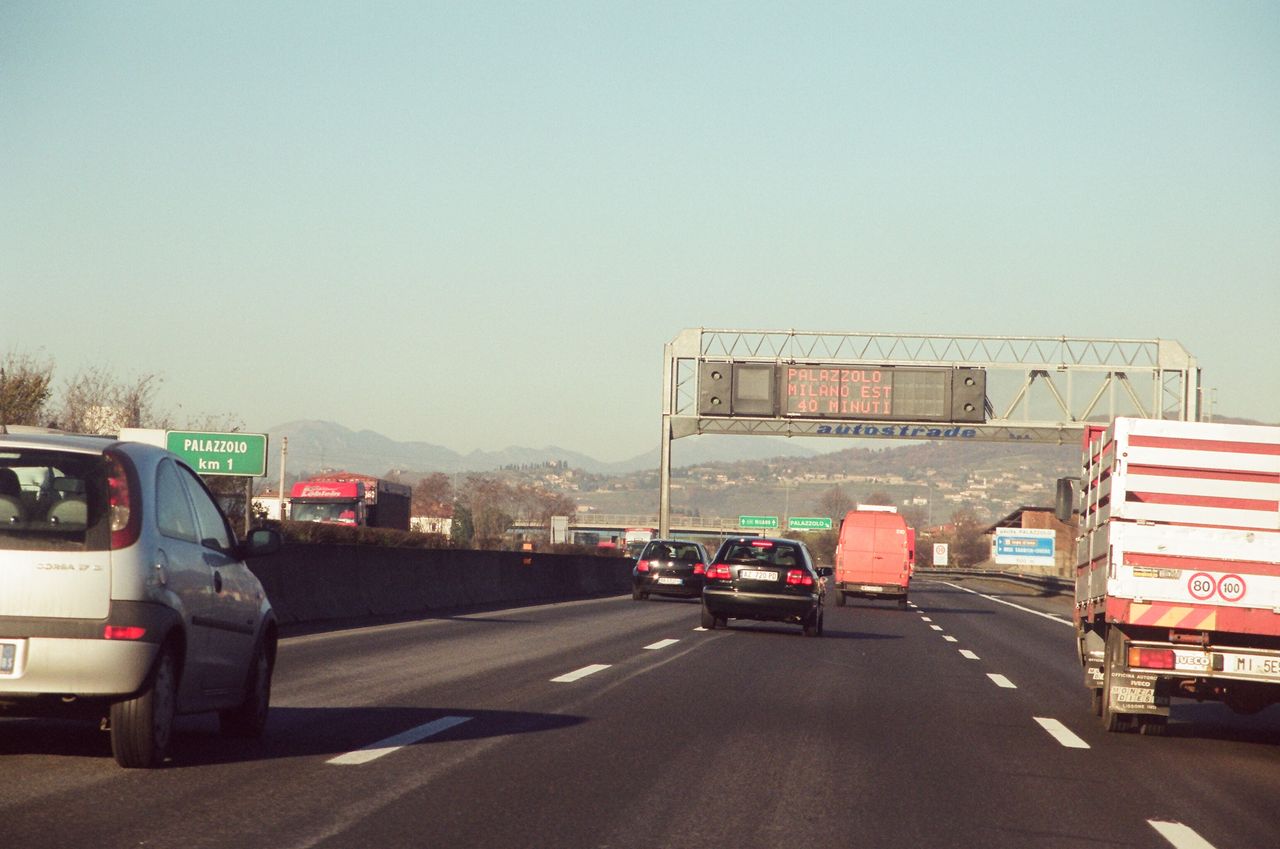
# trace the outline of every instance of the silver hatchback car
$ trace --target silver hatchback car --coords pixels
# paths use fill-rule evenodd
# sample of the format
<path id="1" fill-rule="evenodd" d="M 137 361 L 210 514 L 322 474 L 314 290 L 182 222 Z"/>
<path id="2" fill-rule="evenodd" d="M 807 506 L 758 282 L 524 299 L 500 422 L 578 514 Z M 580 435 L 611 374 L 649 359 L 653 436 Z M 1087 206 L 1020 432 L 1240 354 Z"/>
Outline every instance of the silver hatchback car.
<path id="1" fill-rule="evenodd" d="M 223 731 L 238 736 L 258 736 L 265 726 L 277 643 L 277 624 L 262 585 L 244 563 L 246 557 L 270 554 L 280 548 L 280 535 L 272 530 L 253 530 L 245 542 L 237 541 L 220 507 L 198 476 L 178 457 L 159 447 L 112 438 L 50 433 L 11 433 L 0 427 L 0 716 L 66 716 L 100 720 L 109 731 L 114 758 L 123 767 L 156 767 L 166 759 L 175 715 L 217 710 Z"/>

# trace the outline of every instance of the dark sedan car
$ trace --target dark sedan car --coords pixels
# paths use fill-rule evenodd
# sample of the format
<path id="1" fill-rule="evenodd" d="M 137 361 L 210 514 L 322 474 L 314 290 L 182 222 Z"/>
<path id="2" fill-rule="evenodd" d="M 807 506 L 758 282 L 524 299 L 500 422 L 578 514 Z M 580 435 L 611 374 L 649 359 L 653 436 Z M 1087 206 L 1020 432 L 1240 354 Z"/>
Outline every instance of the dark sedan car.
<path id="1" fill-rule="evenodd" d="M 706 549 L 699 543 L 681 540 L 651 540 L 641 552 L 633 569 L 633 600 L 644 600 L 651 594 L 666 595 L 695 598 L 701 595 L 709 559 Z"/>
<path id="2" fill-rule="evenodd" d="M 822 635 L 824 583 L 821 578 L 831 574 L 830 567 L 815 567 L 806 546 L 798 540 L 745 537 L 727 539 L 722 545 L 708 570 L 703 594 L 702 627 L 709 629 L 725 626 L 730 618 L 799 623 L 806 636 L 816 637 Z"/>

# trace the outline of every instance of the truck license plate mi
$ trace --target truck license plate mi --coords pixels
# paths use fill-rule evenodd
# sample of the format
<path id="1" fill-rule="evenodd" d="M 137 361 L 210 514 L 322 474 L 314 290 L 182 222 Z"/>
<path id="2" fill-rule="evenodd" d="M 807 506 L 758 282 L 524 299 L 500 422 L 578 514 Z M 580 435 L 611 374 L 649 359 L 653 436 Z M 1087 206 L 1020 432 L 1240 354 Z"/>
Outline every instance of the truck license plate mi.
<path id="1" fill-rule="evenodd" d="M 1224 652 L 1214 654 L 1214 670 L 1226 673 L 1234 673 L 1280 680 L 1280 657 L 1229 653 Z"/>

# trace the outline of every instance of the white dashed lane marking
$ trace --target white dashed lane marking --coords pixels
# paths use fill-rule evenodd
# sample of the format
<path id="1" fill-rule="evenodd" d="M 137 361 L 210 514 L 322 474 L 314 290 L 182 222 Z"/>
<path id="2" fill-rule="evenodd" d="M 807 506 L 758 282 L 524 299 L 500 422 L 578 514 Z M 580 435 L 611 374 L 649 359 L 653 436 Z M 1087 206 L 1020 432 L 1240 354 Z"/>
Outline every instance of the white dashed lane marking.
<path id="1" fill-rule="evenodd" d="M 1011 682 L 1006 676 L 996 673 L 988 673 L 988 677 L 999 687 L 1009 689 L 1017 689 L 1016 685 Z"/>
<path id="2" fill-rule="evenodd" d="M 1208 842 L 1192 829 L 1182 823 L 1152 820 L 1148 820 L 1149 824 L 1163 837 L 1171 844 L 1178 849 L 1214 849 L 1213 845 Z"/>
<path id="3" fill-rule="evenodd" d="M 965 649 L 959 650 L 959 652 L 964 658 L 971 660 L 978 660 L 980 659 L 978 655 L 972 651 Z"/>
<path id="4" fill-rule="evenodd" d="M 359 765 L 378 759 L 399 749 L 440 733 L 463 723 L 470 721 L 471 717 L 448 716 L 409 730 L 349 753 L 332 758 L 326 763 L 338 765 Z"/>
<path id="5" fill-rule="evenodd" d="M 551 679 L 552 682 L 559 683 L 571 683 L 601 671 L 610 667 L 610 664 L 593 664 L 563 675 Z"/>
<path id="6" fill-rule="evenodd" d="M 675 644 L 680 641 L 677 639 L 665 639 L 644 647 L 647 650 L 658 650 Z"/>
<path id="7" fill-rule="evenodd" d="M 1050 718 L 1034 717 L 1035 721 L 1039 724 L 1064 747 L 1086 749 L 1091 748 L 1088 744 L 1064 726 L 1060 721 Z"/>

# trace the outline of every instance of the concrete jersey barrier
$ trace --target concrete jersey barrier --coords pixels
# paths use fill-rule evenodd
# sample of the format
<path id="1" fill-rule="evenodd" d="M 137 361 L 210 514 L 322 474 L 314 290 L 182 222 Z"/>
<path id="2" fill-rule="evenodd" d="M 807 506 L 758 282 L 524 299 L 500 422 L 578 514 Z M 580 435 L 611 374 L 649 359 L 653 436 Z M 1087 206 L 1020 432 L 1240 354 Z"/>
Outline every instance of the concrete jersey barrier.
<path id="1" fill-rule="evenodd" d="M 626 558 L 443 549 L 405 549 L 352 545 L 290 544 L 273 556 L 250 561 L 249 566 L 262 582 L 280 623 L 295 625 L 367 617 L 397 617 L 462 607 L 504 603 L 526 603 L 626 593 L 630 589 L 632 561 Z"/>

